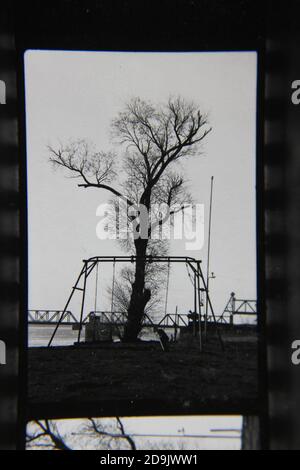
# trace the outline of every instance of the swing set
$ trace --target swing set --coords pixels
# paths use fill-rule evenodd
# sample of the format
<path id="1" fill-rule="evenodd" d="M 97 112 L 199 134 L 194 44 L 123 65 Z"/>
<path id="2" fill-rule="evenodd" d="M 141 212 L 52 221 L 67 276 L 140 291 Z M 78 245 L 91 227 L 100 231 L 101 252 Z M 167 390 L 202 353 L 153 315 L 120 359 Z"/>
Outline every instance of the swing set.
<path id="1" fill-rule="evenodd" d="M 195 336 L 198 334 L 200 351 L 203 351 L 203 344 L 207 339 L 208 308 L 213 321 L 221 347 L 225 349 L 209 294 L 207 286 L 201 267 L 201 261 L 191 257 L 175 256 L 149 256 L 144 257 L 146 263 L 168 263 L 164 314 L 166 318 L 167 316 L 169 289 L 170 269 L 171 263 L 184 263 L 187 268 L 188 275 L 193 286 L 194 300 L 193 323 L 193 332 Z M 116 263 L 136 263 L 137 256 L 96 256 L 83 261 L 83 266 L 73 287 L 67 301 L 49 341 L 48 347 L 51 346 L 59 327 L 62 323 L 64 316 L 75 293 L 78 292 L 81 294 L 81 301 L 80 316 L 78 328 L 78 345 L 80 342 L 82 329 L 85 322 L 84 313 L 87 287 L 89 276 L 96 269 L 95 304 L 95 313 L 97 310 L 98 286 L 99 271 L 103 263 L 113 263 L 113 268 L 111 306 L 111 313 L 113 316 L 115 307 L 114 297 L 116 270 Z M 204 294 L 206 305 L 206 309 L 202 315 L 202 309 L 204 305 L 202 294 Z M 151 320 L 150 326 L 156 326 Z"/>

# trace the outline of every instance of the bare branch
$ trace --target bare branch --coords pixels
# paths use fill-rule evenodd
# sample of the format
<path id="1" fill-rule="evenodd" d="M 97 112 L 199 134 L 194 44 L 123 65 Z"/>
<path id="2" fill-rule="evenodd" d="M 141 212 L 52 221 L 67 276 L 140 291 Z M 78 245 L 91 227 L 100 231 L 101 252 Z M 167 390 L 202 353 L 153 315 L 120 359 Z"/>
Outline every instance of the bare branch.
<path id="1" fill-rule="evenodd" d="M 116 419 L 122 434 L 124 437 L 128 442 L 131 448 L 131 450 L 136 450 L 136 446 L 134 441 L 131 436 L 126 433 L 124 427 L 124 426 L 120 418 L 118 416 Z"/>
<path id="2" fill-rule="evenodd" d="M 57 450 L 71 450 L 69 446 L 65 442 L 63 438 L 60 434 L 58 430 L 56 425 L 47 420 L 43 421 L 34 421 L 35 425 L 40 429 L 40 432 L 37 432 L 32 435 L 26 436 L 26 443 L 30 444 L 34 443 L 35 446 L 40 447 L 50 447 Z"/>
<path id="3" fill-rule="evenodd" d="M 87 429 L 91 431 L 96 435 L 97 435 L 101 438 L 105 437 L 106 438 L 110 438 L 116 440 L 125 440 L 129 445 L 131 449 L 132 450 L 136 450 L 136 447 L 132 437 L 125 432 L 124 426 L 121 420 L 117 417 L 116 419 L 118 427 L 120 431 L 120 433 L 116 433 L 112 431 L 107 430 L 102 427 L 101 423 L 93 418 L 89 418 L 88 420 L 90 424 Z"/>
<path id="4" fill-rule="evenodd" d="M 55 166 L 63 167 L 73 173 L 77 177 L 82 179 L 84 183 L 78 184 L 79 187 L 104 189 L 121 198 L 131 205 L 132 203 L 119 191 L 110 185 L 111 181 L 116 178 L 115 163 L 115 156 L 113 153 L 97 152 L 87 141 L 81 140 L 73 141 L 63 148 L 63 146 L 57 150 L 50 146 L 47 147 L 50 153 L 50 162 Z"/>
<path id="5" fill-rule="evenodd" d="M 115 135 L 120 143 L 126 144 L 127 149 L 135 148 L 135 167 L 139 159 L 145 167 L 139 167 L 143 172 L 143 180 L 140 187 L 140 202 L 148 207 L 151 203 L 151 192 L 170 165 L 185 157 L 194 155 L 199 149 L 199 145 L 211 131 L 207 124 L 207 118 L 194 104 L 178 98 L 170 98 L 167 104 L 155 107 L 151 104 L 136 97 L 130 101 L 124 111 L 119 114 L 118 118 L 113 121 L 112 128 Z"/>

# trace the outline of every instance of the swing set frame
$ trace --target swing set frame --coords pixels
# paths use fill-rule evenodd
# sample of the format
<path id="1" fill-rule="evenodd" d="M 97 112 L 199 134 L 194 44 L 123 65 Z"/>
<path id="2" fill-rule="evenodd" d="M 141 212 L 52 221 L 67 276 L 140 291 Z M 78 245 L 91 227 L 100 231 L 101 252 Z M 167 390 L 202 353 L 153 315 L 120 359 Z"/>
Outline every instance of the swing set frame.
<path id="1" fill-rule="evenodd" d="M 191 269 L 193 278 L 192 282 L 194 289 L 194 310 L 193 331 L 195 336 L 197 334 L 196 327 L 198 322 L 199 346 L 201 352 L 203 349 L 203 344 L 207 339 L 208 307 L 209 307 L 221 346 L 224 351 L 224 344 L 219 330 L 218 325 L 204 276 L 201 267 L 201 261 L 191 257 L 177 256 L 154 256 L 148 255 L 143 258 L 148 263 L 168 263 L 168 268 L 166 292 L 165 303 L 165 313 L 167 309 L 170 267 L 171 263 L 185 263 L 188 269 Z M 75 292 L 78 291 L 82 293 L 80 316 L 78 331 L 78 345 L 80 342 L 83 324 L 85 300 L 88 278 L 95 268 L 97 269 L 96 276 L 96 294 L 97 296 L 98 273 L 99 266 L 103 263 L 113 263 L 113 279 L 111 309 L 115 306 L 113 301 L 115 277 L 115 269 L 116 263 L 126 263 L 130 262 L 134 264 L 137 260 L 137 256 L 96 256 L 83 261 L 83 266 L 69 296 L 64 308 L 48 343 L 48 347 L 51 347 L 53 340 L 62 321 Z M 203 306 L 201 299 L 201 292 L 205 292 L 206 306 L 203 316 L 201 310 Z M 204 317 L 204 328 L 202 328 L 202 317 Z M 189 271 L 188 272 L 189 277 L 191 277 Z M 196 323 L 196 316 L 198 320 Z"/>

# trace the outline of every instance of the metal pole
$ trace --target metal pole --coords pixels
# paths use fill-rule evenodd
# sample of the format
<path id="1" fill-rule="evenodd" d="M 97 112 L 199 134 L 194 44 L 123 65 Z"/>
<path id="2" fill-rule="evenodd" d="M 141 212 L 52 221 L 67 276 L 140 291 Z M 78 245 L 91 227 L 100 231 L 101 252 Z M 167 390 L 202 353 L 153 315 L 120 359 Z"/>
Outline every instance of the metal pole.
<path id="1" fill-rule="evenodd" d="M 211 226 L 212 206 L 213 188 L 213 184 L 214 178 L 212 175 L 211 179 L 210 198 L 209 219 L 208 241 L 207 264 L 207 278 L 206 282 L 207 290 L 206 302 L 205 319 L 205 323 L 204 330 L 205 342 L 207 339 L 207 327 L 208 307 L 208 301 L 209 283 L 209 279 L 210 259 L 210 254 L 211 234 Z"/>
<path id="2" fill-rule="evenodd" d="M 113 315 L 114 307 L 114 296 L 115 280 L 115 260 L 114 258 L 113 265 L 113 277 L 112 288 L 111 305 L 111 312 Z"/>
<path id="3" fill-rule="evenodd" d="M 177 326 L 179 325 L 178 314 L 178 307 L 176 304 L 175 317 L 175 324 L 174 339 L 175 343 L 177 340 Z"/>
<path id="4" fill-rule="evenodd" d="M 194 304 L 193 321 L 193 335 L 196 336 L 196 324 L 197 306 L 197 277 L 195 272 L 194 275 Z"/>
<path id="5" fill-rule="evenodd" d="M 74 293 L 77 288 L 78 290 L 77 286 L 81 277 L 83 273 L 85 268 L 83 267 L 78 277 L 74 287 L 72 288 L 71 293 L 69 297 L 59 320 L 54 330 L 50 339 L 47 347 L 50 347 L 58 329 L 64 317 L 64 315 L 68 307 Z"/>
<path id="6" fill-rule="evenodd" d="M 235 293 L 231 293 L 231 311 L 230 324 L 233 325 L 234 323 L 235 306 Z"/>
<path id="7" fill-rule="evenodd" d="M 199 316 L 199 347 L 201 353 L 202 351 L 202 334 L 201 315 L 201 305 L 200 286 L 200 263 L 197 263 L 197 272 L 198 270 L 197 281 L 198 298 Z"/>
<path id="8" fill-rule="evenodd" d="M 95 297 L 94 312 L 96 315 L 97 309 L 97 305 L 98 289 L 98 264 L 97 262 L 96 273 L 96 278 L 95 293 Z"/>
<path id="9" fill-rule="evenodd" d="M 223 351 L 225 350 L 224 345 L 224 343 L 218 327 L 218 325 L 210 298 L 209 294 L 208 293 L 207 288 L 203 274 L 199 263 L 199 271 L 202 281 L 202 282 L 207 293 L 207 298 L 211 312 L 216 329 L 217 334 Z"/>
<path id="10" fill-rule="evenodd" d="M 82 296 L 82 301 L 80 317 L 80 321 L 78 333 L 78 343 L 80 343 L 82 324 L 82 323 L 84 308 L 85 297 L 86 289 L 87 272 L 88 266 L 88 262 L 85 262 L 84 281 L 83 291 Z"/>
<path id="11" fill-rule="evenodd" d="M 167 314 L 168 298 L 169 284 L 170 268 L 170 260 L 168 260 L 167 275 L 167 280 L 165 296 L 165 315 Z"/>

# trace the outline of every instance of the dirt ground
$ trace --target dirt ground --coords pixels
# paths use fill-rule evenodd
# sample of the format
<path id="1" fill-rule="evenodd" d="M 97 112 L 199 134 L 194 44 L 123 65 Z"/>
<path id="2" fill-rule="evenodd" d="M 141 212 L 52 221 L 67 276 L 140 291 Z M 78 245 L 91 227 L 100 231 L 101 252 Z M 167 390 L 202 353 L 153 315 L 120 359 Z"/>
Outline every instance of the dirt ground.
<path id="1" fill-rule="evenodd" d="M 224 413 L 255 414 L 258 408 L 257 387 L 257 340 L 255 331 L 250 329 L 229 329 L 223 333 L 225 348 L 223 352 L 215 334 L 210 334 L 203 353 L 199 353 L 198 340 L 188 336 L 171 345 L 169 352 L 163 352 L 158 342 L 141 342 L 137 344 L 103 344 L 91 347 L 76 347 L 30 348 L 28 357 L 29 365 L 28 388 L 29 401 L 28 418 L 60 417 L 113 416 L 163 414 Z"/>

